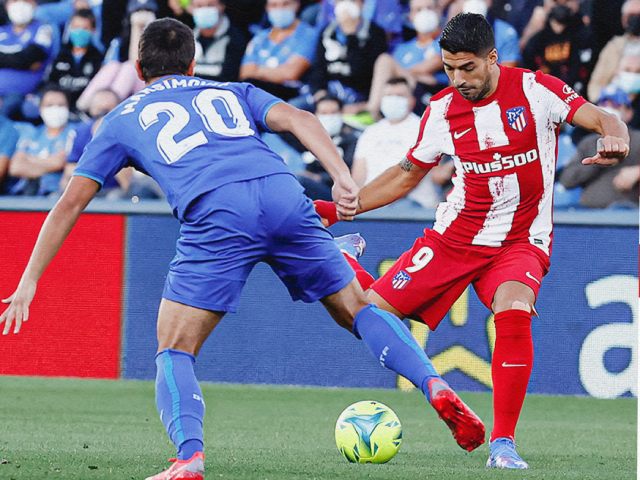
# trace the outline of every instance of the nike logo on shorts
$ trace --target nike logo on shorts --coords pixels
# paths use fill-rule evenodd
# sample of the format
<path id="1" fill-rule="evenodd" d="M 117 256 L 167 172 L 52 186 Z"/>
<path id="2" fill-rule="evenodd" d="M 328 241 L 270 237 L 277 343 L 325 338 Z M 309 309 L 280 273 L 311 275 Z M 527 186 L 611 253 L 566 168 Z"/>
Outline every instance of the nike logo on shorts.
<path id="1" fill-rule="evenodd" d="M 540 280 L 539 280 L 532 275 L 528 270 L 525 274 L 525 276 L 534 281 L 539 285 L 541 285 L 541 284 Z"/>
<path id="2" fill-rule="evenodd" d="M 472 130 L 472 128 L 468 128 L 468 129 L 458 132 L 454 132 L 454 134 L 453 135 L 456 140 L 460 138 L 470 131 Z"/>

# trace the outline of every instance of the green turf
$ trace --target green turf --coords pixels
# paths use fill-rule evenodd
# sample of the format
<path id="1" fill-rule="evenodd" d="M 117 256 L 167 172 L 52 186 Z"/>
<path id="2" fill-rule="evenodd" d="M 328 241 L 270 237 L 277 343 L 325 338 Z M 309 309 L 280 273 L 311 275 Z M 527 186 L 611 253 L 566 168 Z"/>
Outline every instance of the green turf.
<path id="1" fill-rule="evenodd" d="M 456 446 L 448 431 L 417 394 L 384 390 L 328 389 L 235 386 L 206 384 L 203 389 L 206 401 L 207 479 L 393 479 L 439 479 L 627 479 L 636 478 L 636 399 L 598 400 L 587 398 L 529 396 L 518 432 L 521 453 L 531 466 L 531 470 L 523 472 L 485 470 L 486 446 L 468 455 Z M 165 459 L 173 454 L 155 411 L 152 382 L 90 381 L 0 377 L 0 479 L 141 479 L 166 467 Z M 404 442 L 398 455 L 387 465 L 350 465 L 337 452 L 333 438 L 334 423 L 341 410 L 353 401 L 375 399 L 390 405 L 397 413 L 404 425 Z M 464 394 L 465 398 L 484 419 L 490 421 L 490 396 L 486 394 Z"/>

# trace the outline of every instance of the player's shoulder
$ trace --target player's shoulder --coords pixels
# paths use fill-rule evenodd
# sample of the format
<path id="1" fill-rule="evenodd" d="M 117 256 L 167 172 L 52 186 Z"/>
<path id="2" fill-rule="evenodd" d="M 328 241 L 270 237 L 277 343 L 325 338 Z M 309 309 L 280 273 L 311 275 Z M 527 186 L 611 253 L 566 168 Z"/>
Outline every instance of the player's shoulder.
<path id="1" fill-rule="evenodd" d="M 447 100 L 452 95 L 456 92 L 455 88 L 452 86 L 447 86 L 431 97 L 429 101 L 430 105 L 434 103 L 435 102 L 442 102 L 443 100 Z"/>

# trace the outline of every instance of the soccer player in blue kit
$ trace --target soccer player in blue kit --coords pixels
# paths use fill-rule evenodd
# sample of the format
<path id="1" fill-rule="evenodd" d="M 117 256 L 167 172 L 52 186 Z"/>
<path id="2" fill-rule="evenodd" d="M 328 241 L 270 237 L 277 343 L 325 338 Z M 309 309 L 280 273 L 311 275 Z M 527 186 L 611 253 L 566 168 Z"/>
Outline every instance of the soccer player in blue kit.
<path id="1" fill-rule="evenodd" d="M 170 265 L 157 319 L 158 352 L 157 356 L 156 403 L 166 430 L 177 451 L 177 458 L 168 470 L 148 478 L 156 480 L 204 479 L 203 429 L 204 401 L 194 373 L 194 360 L 206 338 L 227 312 L 235 312 L 240 293 L 254 264 L 266 261 L 287 287 L 293 299 L 308 302 L 321 301 L 336 322 L 364 341 L 379 363 L 411 380 L 448 425 L 460 447 L 470 451 L 484 442 L 484 424 L 438 375 L 424 351 L 415 342 L 406 326 L 395 316 L 368 304 L 354 274 L 283 160 L 260 140 L 259 131 L 292 132 L 321 162 L 334 180 L 333 195 L 342 218 L 350 219 L 356 211 L 357 188 L 331 140 L 314 115 L 297 109 L 261 90 L 244 83 L 220 83 L 194 78 L 194 39 L 190 28 L 170 18 L 151 22 L 140 39 L 137 69 L 148 86 L 123 102 L 108 115 L 81 158 L 68 187 L 46 219 L 16 291 L 3 302 L 11 304 L 0 317 L 4 334 L 18 333 L 29 312 L 38 281 L 84 209 L 108 177 L 129 164 L 151 175 L 161 186 L 181 226 L 176 255 Z"/>

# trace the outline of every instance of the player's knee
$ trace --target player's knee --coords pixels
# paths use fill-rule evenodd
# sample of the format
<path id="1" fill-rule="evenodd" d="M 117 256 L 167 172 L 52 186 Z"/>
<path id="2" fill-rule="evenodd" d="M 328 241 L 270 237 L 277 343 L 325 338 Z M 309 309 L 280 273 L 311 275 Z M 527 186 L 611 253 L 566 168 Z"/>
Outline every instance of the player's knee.
<path id="1" fill-rule="evenodd" d="M 522 310 L 531 313 L 532 309 L 531 305 L 527 302 L 525 302 L 518 300 L 514 300 L 511 304 L 511 309 L 518 310 Z"/>
<path id="2" fill-rule="evenodd" d="M 529 302 L 522 300 L 508 300 L 501 302 L 499 301 L 495 303 L 493 309 L 494 313 L 499 313 L 508 310 L 519 310 L 531 313 L 533 312 L 533 307 Z"/>

